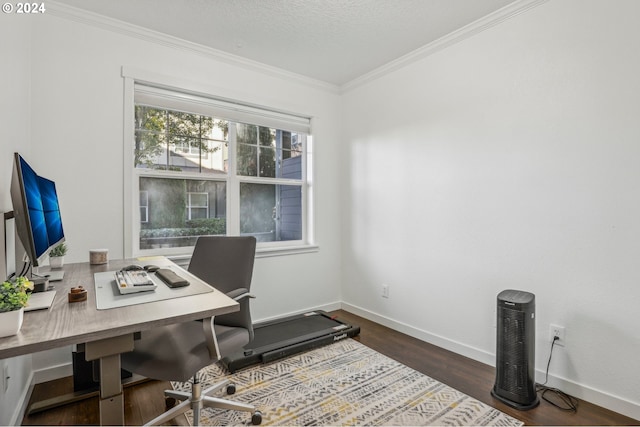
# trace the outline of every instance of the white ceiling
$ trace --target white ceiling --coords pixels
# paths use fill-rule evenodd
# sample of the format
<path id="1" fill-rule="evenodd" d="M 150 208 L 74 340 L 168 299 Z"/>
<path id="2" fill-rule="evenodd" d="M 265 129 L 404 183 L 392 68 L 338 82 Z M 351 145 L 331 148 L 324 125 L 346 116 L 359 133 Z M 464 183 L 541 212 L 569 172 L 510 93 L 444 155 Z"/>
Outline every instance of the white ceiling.
<path id="1" fill-rule="evenodd" d="M 58 0 L 58 2 L 139 26 L 325 82 L 340 86 L 407 54 L 473 22 L 513 2 L 515 0 Z"/>

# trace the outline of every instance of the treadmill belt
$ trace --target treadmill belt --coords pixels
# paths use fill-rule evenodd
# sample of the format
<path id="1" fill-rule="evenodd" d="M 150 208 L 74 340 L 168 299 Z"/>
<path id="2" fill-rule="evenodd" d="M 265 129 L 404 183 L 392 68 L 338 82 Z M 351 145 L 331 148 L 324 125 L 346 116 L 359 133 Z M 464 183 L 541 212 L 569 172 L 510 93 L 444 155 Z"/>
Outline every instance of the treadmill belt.
<path id="1" fill-rule="evenodd" d="M 229 371 L 233 372 L 244 367 L 259 363 L 264 363 L 331 343 L 338 340 L 359 335 L 360 327 L 346 324 L 330 316 L 325 311 L 315 311 L 308 313 L 286 317 L 254 325 L 254 340 L 249 344 L 242 351 L 223 358 L 222 361 Z"/>
<path id="2" fill-rule="evenodd" d="M 255 337 L 248 347 L 255 349 L 266 346 L 271 346 L 276 342 L 284 341 L 293 339 L 310 334 L 323 333 L 327 330 L 341 325 L 329 318 L 322 316 L 307 316 L 302 318 L 297 317 L 284 321 L 262 327 L 257 327 L 254 329 Z"/>

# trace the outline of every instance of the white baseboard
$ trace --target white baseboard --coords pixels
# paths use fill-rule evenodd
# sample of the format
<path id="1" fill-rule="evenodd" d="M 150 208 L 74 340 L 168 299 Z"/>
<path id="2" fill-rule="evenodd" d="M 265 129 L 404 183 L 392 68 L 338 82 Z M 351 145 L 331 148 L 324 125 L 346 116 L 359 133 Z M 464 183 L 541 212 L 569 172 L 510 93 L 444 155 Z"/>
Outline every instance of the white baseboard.
<path id="1" fill-rule="evenodd" d="M 628 400 L 582 384 L 557 376 L 549 375 L 548 386 L 560 389 L 564 392 L 581 399 L 632 418 L 636 420 L 640 420 L 640 404 Z M 545 377 L 545 373 L 537 369 L 536 374 L 537 380 L 543 380 Z"/>
<path id="2" fill-rule="evenodd" d="M 32 385 L 38 384 L 49 381 L 66 377 L 73 375 L 73 366 L 71 362 L 68 362 L 36 370 L 32 372 L 30 381 Z M 256 320 L 255 323 L 259 323 L 284 317 L 306 313 L 313 311 L 321 310 L 329 312 L 340 309 L 342 306 L 340 302 L 335 302 L 316 307 L 310 308 L 279 315 Z"/>
<path id="3" fill-rule="evenodd" d="M 30 386 L 24 388 L 16 406 L 16 409 L 10 421 L 9 425 L 18 426 L 22 425 L 23 418 L 27 410 L 28 403 L 34 387 L 33 379 L 34 375 L 32 371 L 27 380 L 27 384 Z"/>
<path id="4" fill-rule="evenodd" d="M 495 366 L 495 354 L 490 353 L 446 338 L 378 314 L 351 304 L 340 302 L 335 302 L 320 306 L 256 320 L 256 324 L 292 315 L 301 314 L 316 310 L 331 311 L 343 309 L 357 315 L 413 337 L 491 366 Z M 610 394 L 557 376 L 549 375 L 548 385 L 562 390 L 571 395 L 635 419 L 640 421 L 640 404 Z M 14 416 L 14 425 L 19 425 L 26 410 L 26 406 L 34 385 L 44 382 L 72 375 L 72 363 L 66 363 L 34 371 L 30 378 L 30 386 L 21 397 L 21 404 Z M 536 369 L 536 378 L 541 379 L 545 378 L 545 372 Z"/>
<path id="5" fill-rule="evenodd" d="M 39 369 L 33 372 L 33 384 L 38 384 L 49 381 L 61 378 L 68 377 L 73 375 L 73 366 L 71 362 L 70 362 Z"/>
<path id="6" fill-rule="evenodd" d="M 491 366 L 495 366 L 495 354 L 480 350 L 395 320 L 351 304 L 343 302 L 341 308 L 359 316 L 413 337 Z M 557 376 L 549 375 L 547 386 L 558 388 L 571 395 L 605 408 L 635 419 L 640 421 L 640 404 L 610 394 Z M 545 371 L 536 370 L 537 380 L 545 378 Z"/>
<path id="7" fill-rule="evenodd" d="M 345 310 L 400 332 L 404 333 L 413 337 L 445 349 L 492 366 L 495 364 L 495 355 L 479 349 L 468 346 L 463 344 L 412 326 L 378 314 L 351 304 L 342 302 L 342 308 Z"/>
<path id="8" fill-rule="evenodd" d="M 302 314 L 314 311 L 324 311 L 328 312 L 341 309 L 343 305 L 341 302 L 335 302 L 333 303 L 325 304 L 321 306 L 316 306 L 312 308 L 308 308 L 303 310 L 299 310 L 287 313 L 276 315 L 278 316 L 271 316 L 263 318 L 258 319 L 254 319 L 254 324 L 257 324 L 286 317 L 291 316 Z"/>

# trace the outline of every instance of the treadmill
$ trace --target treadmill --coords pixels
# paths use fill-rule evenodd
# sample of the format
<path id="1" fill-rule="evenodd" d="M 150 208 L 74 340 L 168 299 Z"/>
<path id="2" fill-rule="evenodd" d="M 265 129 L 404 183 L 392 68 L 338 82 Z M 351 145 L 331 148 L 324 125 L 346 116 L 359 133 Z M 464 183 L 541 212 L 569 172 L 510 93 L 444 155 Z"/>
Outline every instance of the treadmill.
<path id="1" fill-rule="evenodd" d="M 290 316 L 261 323 L 254 325 L 254 340 L 241 351 L 225 357 L 221 361 L 226 368 L 232 373 L 245 367 L 261 363 L 266 363 L 298 353 L 306 351 L 347 338 L 357 336 L 360 331 L 360 327 L 347 324 L 321 310 Z"/>

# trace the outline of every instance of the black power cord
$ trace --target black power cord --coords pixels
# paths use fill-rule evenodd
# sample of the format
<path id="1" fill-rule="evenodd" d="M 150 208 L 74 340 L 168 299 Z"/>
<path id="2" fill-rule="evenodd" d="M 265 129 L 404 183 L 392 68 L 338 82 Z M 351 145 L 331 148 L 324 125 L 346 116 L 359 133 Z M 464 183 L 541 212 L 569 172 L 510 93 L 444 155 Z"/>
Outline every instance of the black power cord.
<path id="1" fill-rule="evenodd" d="M 27 274 L 31 266 L 31 262 L 24 259 L 21 271 L 18 273 L 17 269 L 7 277 L 7 280 L 11 280 L 13 277 L 17 277 L 24 276 Z"/>
<path id="2" fill-rule="evenodd" d="M 573 412 L 577 412 L 579 402 L 577 398 L 569 395 L 556 388 L 546 386 L 548 379 L 549 369 L 552 357 L 553 349 L 557 340 L 559 340 L 559 336 L 554 336 L 551 346 L 550 353 L 546 369 L 545 383 L 536 385 L 536 391 L 541 393 L 541 398 L 556 407 L 564 411 Z M 562 403 L 557 403 L 545 396 L 547 393 L 551 393 L 555 398 L 556 401 L 560 401 Z"/>

